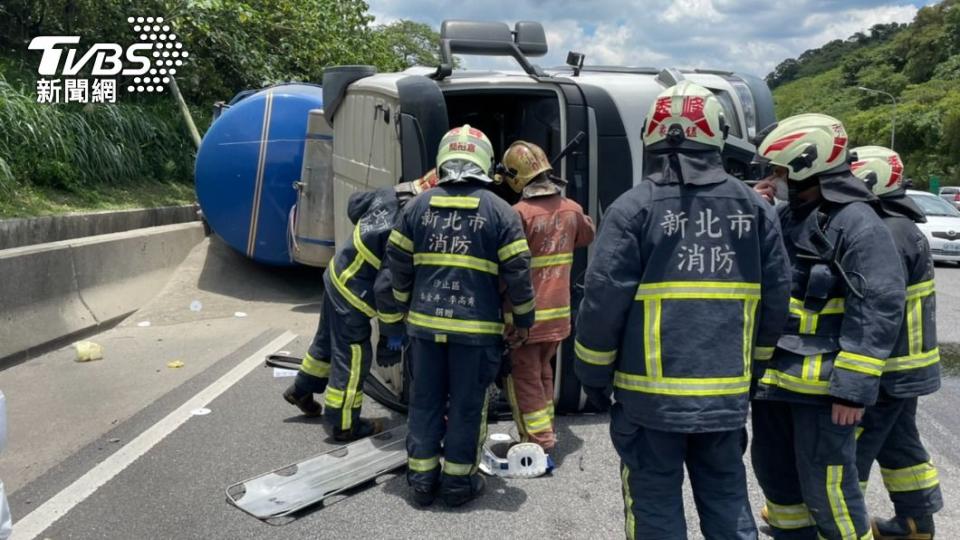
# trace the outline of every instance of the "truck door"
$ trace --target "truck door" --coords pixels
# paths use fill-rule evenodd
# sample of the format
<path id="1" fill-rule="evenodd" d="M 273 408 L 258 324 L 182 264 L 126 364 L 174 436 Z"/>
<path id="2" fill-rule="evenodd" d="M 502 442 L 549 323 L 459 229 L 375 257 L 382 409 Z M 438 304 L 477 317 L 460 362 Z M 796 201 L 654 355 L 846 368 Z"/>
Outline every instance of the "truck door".
<path id="1" fill-rule="evenodd" d="M 559 84 L 566 101 L 567 135 L 572 138 L 581 131 L 585 134 L 583 141 L 566 156 L 564 171 L 568 181 L 566 196 L 580 203 L 598 226 L 606 208 L 618 197 L 633 186 L 633 168 L 627 135 L 619 112 L 610 96 L 604 90 L 588 85 L 581 86 L 572 81 Z M 580 384 L 574 372 L 574 335 L 570 336 L 560 347 L 556 361 L 555 380 L 555 400 L 557 411 L 581 411 L 585 403 Z M 571 275 L 571 296 L 572 320 L 575 325 L 578 308 L 583 295 L 583 282 L 588 260 L 589 248 L 576 250 Z"/>
<path id="2" fill-rule="evenodd" d="M 441 138 L 449 128 L 446 104 L 442 93 L 434 81 L 424 76 L 408 76 L 397 81 L 400 108 L 399 113 L 399 127 L 402 168 L 400 181 L 409 181 L 419 178 L 435 166 L 436 154 Z"/>

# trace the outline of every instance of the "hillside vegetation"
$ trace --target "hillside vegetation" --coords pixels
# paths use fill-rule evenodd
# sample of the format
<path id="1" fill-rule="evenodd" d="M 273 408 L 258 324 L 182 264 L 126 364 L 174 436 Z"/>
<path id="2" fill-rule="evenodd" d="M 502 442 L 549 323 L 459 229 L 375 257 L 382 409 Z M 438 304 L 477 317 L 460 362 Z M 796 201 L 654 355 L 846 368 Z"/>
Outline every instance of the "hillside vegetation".
<path id="1" fill-rule="evenodd" d="M 960 184 L 960 0 L 945 0 L 938 4 L 920 9 L 911 24 L 878 25 L 844 40 L 833 41 L 780 64 L 766 78 L 773 91 L 779 119 L 805 112 L 821 112 L 835 116 L 843 121 L 855 146 L 873 144 L 890 146 L 893 106 L 889 97 L 860 90 L 861 86 L 890 93 L 897 98 L 895 145 L 905 161 L 907 173 L 919 188 L 926 188 L 931 176 L 939 176 L 941 184 Z"/>
<path id="2" fill-rule="evenodd" d="M 362 0 L 130 0 L 1 0 L 0 5 L 0 139 L 0 218 L 133 204 L 165 204 L 192 200 L 194 149 L 169 90 L 160 94 L 117 94 L 117 104 L 38 104 L 35 91 L 40 53 L 26 48 L 33 37 L 44 35 L 80 35 L 82 51 L 94 43 L 117 43 L 125 47 L 137 39 L 126 19 L 131 16 L 163 16 L 191 56 L 177 74 L 177 81 L 203 133 L 209 123 L 212 103 L 229 99 L 239 91 L 287 81 L 320 82 L 325 66 L 343 64 L 372 64 L 383 70 L 398 70 L 416 64 L 436 65 L 439 35 L 426 25 L 405 20 L 377 26 Z M 131 197 L 131 193 L 158 194 L 150 200 Z M 122 77 L 117 87 L 131 83 Z"/>

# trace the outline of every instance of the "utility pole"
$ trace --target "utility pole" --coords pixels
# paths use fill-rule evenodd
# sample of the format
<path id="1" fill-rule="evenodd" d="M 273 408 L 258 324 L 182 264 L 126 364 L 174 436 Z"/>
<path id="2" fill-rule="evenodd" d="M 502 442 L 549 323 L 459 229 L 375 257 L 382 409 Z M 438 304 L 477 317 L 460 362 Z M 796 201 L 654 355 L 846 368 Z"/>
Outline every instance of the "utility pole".
<path id="1" fill-rule="evenodd" d="M 891 99 L 893 111 L 892 121 L 891 138 L 890 149 L 895 150 L 894 144 L 895 144 L 896 115 L 897 98 L 891 94 L 887 92 L 860 86 L 857 89 L 870 93 L 885 95 Z"/>

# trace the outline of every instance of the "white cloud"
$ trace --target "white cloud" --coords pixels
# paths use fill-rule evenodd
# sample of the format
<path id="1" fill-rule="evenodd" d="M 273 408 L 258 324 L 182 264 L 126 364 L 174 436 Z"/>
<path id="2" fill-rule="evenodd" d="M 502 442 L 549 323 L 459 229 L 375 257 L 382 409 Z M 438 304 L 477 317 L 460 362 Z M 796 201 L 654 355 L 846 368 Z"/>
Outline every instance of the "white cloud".
<path id="1" fill-rule="evenodd" d="M 533 0 L 487 0 L 467 3 L 449 0 L 368 0 L 378 23 L 404 18 L 426 22 L 438 28 L 442 19 L 501 20 L 505 21 L 534 20 L 542 22 L 546 30 L 550 53 L 534 61 L 544 66 L 562 65 L 569 50 L 584 52 L 588 64 L 608 64 L 638 66 L 706 67 L 739 71 L 764 76 L 783 60 L 836 39 L 844 39 L 877 23 L 911 22 L 918 8 L 931 0 L 906 1 L 854 0 L 839 2 L 831 0 L 797 0 L 775 4 L 764 0 Z M 463 65 L 472 68 L 514 68 L 514 61 L 502 58 L 462 57 Z"/>

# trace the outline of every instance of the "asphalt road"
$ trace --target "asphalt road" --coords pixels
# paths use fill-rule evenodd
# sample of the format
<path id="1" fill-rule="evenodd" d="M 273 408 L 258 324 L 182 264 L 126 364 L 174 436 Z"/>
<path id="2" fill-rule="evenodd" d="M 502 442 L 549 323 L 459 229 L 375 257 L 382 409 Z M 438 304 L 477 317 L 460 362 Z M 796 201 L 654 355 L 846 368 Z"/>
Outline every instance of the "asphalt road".
<path id="1" fill-rule="evenodd" d="M 623 522 L 617 459 L 608 439 L 606 415 L 569 416 L 558 419 L 560 467 L 552 476 L 530 480 L 490 480 L 486 497 L 456 511 L 439 505 L 423 511 L 413 506 L 403 477 L 389 477 L 352 492 L 349 496 L 273 524 L 260 522 L 227 504 L 223 491 L 228 485 L 316 454 L 333 446 L 322 424 L 302 417 L 279 397 L 290 380 L 259 364 L 258 352 L 271 345 L 300 355 L 314 329 L 319 292 L 315 275 L 260 270 L 215 243 L 199 247 L 155 302 L 118 327 L 93 338 L 106 346 L 105 360 L 77 365 L 66 348 L 0 372 L 0 387 L 7 396 L 10 410 L 10 446 L 0 458 L 0 476 L 6 484 L 15 521 L 15 537 L 24 538 L 21 518 L 42 538 L 457 538 L 621 538 Z M 960 429 L 955 412 L 960 406 L 960 379 L 946 378 L 942 391 L 921 401 L 921 428 L 941 475 L 947 507 L 938 517 L 939 538 L 960 538 L 960 506 L 953 504 L 960 489 Z M 937 276 L 939 329 L 942 336 L 960 344 L 960 267 L 939 267 Z M 868 491 L 869 505 L 875 514 L 888 515 L 890 508 L 876 470 Z M 391 426 L 404 420 L 367 399 L 364 415 L 385 418 Z M 701 538 L 689 491 L 687 522 L 691 538 Z M 751 493 L 755 509 L 763 504 L 751 476 Z M 191 406 L 202 403 L 210 414 L 193 415 Z M 185 363 L 184 368 L 167 368 L 166 363 L 177 358 Z M 194 299 L 203 303 L 200 312 L 188 309 Z M 507 431 L 510 426 L 501 422 L 493 430 Z"/>

